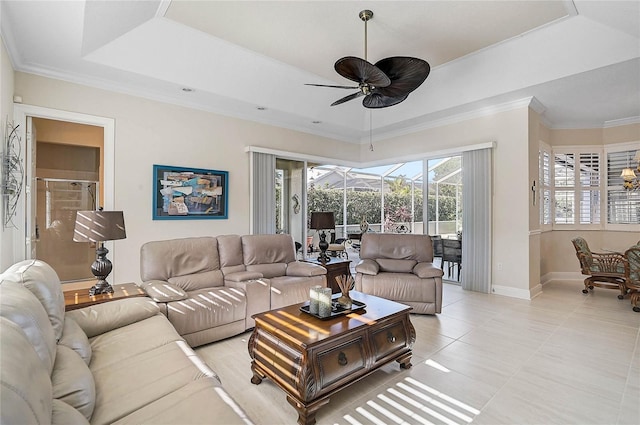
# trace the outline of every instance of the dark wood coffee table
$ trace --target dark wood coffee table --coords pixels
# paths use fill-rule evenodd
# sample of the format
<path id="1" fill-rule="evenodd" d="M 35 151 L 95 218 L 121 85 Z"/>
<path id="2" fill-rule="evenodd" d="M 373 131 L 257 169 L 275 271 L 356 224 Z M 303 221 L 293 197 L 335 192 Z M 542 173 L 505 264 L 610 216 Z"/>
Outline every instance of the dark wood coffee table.
<path id="1" fill-rule="evenodd" d="M 405 369 L 411 367 L 412 346 L 415 341 L 415 330 L 409 319 L 410 306 L 351 290 L 351 298 L 366 304 L 366 309 L 327 320 L 320 319 L 301 311 L 298 304 L 254 315 L 255 327 L 248 344 L 249 353 L 252 359 L 253 384 L 260 384 L 264 378 L 269 378 L 285 392 L 287 400 L 298 412 L 298 423 L 302 425 L 314 424 L 317 410 L 329 402 L 330 397 L 338 391 L 372 373 L 385 364 L 395 360 Z"/>

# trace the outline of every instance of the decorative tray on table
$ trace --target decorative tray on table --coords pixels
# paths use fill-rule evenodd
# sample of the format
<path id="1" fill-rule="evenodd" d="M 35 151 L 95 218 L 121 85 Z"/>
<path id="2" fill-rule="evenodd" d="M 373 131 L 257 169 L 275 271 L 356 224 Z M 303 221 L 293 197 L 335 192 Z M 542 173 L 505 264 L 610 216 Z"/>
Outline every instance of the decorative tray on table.
<path id="1" fill-rule="evenodd" d="M 330 316 L 323 317 L 318 314 L 310 313 L 309 308 L 310 301 L 305 302 L 300 308 L 301 311 L 322 320 L 326 320 L 330 319 L 364 309 L 366 308 L 366 304 L 356 300 L 352 300 L 352 307 L 349 309 L 344 307 L 337 302 L 337 300 L 341 295 L 340 293 L 332 295 L 332 307 Z"/>

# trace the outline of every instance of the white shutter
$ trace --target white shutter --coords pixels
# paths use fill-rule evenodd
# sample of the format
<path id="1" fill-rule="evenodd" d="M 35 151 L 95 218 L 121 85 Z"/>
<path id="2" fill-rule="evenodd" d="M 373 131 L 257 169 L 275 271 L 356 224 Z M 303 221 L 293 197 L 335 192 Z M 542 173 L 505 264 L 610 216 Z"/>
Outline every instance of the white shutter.
<path id="1" fill-rule="evenodd" d="M 575 224 L 575 155 L 572 153 L 556 153 L 554 156 L 554 178 L 555 192 L 554 196 L 555 204 L 555 224 Z"/>
<path id="2" fill-rule="evenodd" d="M 623 169 L 629 167 L 634 169 L 637 163 L 633 160 L 637 150 L 626 150 L 628 151 L 607 152 L 607 222 L 610 224 L 640 224 L 640 191 L 633 191 L 624 189 L 621 174 Z"/>
<path id="3" fill-rule="evenodd" d="M 552 225 L 551 204 L 551 156 L 550 151 L 544 148 L 540 152 L 540 178 L 539 176 L 541 194 L 540 199 L 540 223 L 543 225 Z"/>
<path id="4" fill-rule="evenodd" d="M 597 153 L 580 153 L 579 156 L 578 183 L 579 181 L 578 200 L 579 216 L 580 224 L 600 224 L 600 155 Z"/>

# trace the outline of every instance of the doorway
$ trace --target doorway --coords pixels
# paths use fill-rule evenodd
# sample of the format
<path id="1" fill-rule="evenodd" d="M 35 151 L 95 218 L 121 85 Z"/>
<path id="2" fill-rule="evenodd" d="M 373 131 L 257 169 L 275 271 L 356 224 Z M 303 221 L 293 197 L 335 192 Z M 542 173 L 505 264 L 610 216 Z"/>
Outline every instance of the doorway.
<path id="1" fill-rule="evenodd" d="M 76 242 L 68 241 L 69 223 L 76 221 L 71 216 L 79 209 L 94 209 L 96 204 L 112 210 L 114 206 L 114 135 L 115 123 L 113 119 L 22 104 L 14 104 L 14 121 L 19 127 L 20 138 L 24 140 L 21 155 L 25 160 L 26 188 L 17 212 L 17 217 L 24 217 L 14 229 L 14 262 L 45 255 L 45 247 L 37 247 L 45 229 L 49 229 L 53 236 L 65 234 L 63 241 L 81 251 Z M 82 255 L 82 265 L 76 264 L 74 268 L 84 273 L 68 273 L 58 266 L 56 270 L 64 282 L 93 278 L 90 272 L 90 264 L 95 258 L 95 249 L 90 247 L 81 249 L 91 261 L 87 263 Z M 76 198 L 76 209 L 63 213 L 54 207 L 55 200 L 61 201 L 65 198 Z M 56 156 L 55 164 L 47 158 L 53 152 Z M 64 223 L 55 223 L 61 217 L 65 218 Z M 56 258 L 60 259 L 62 249 L 56 253 Z M 47 214 L 47 197 L 49 197 L 49 214 Z M 41 151 L 41 160 L 38 164 L 38 151 Z M 73 202 L 58 202 L 59 205 Z M 108 245 L 110 251 L 114 248 Z"/>
<path id="2" fill-rule="evenodd" d="M 444 273 L 443 279 L 453 283 L 459 284 L 461 280 L 462 258 L 463 248 L 462 244 L 463 212 L 462 197 L 463 193 L 462 180 L 462 155 L 456 155 L 439 158 L 425 160 L 427 193 L 426 200 L 427 232 L 434 241 L 434 260 L 439 260 L 439 265 Z"/>
<path id="3" fill-rule="evenodd" d="M 298 254 L 303 255 L 305 251 L 301 249 L 304 245 L 306 222 L 304 205 L 306 172 L 305 162 L 280 158 L 276 158 L 275 180 L 276 220 L 276 233 L 283 233 L 290 234 L 296 243 L 296 247 Z"/>
<path id="4" fill-rule="evenodd" d="M 101 164 L 103 160 L 104 133 L 101 127 L 33 117 L 32 124 L 36 138 L 36 171 L 37 195 L 35 205 L 35 258 L 45 261 L 54 268 L 62 282 L 94 279 L 89 267 L 95 259 L 95 244 L 73 241 L 73 231 L 77 211 L 97 209 L 101 204 Z"/>

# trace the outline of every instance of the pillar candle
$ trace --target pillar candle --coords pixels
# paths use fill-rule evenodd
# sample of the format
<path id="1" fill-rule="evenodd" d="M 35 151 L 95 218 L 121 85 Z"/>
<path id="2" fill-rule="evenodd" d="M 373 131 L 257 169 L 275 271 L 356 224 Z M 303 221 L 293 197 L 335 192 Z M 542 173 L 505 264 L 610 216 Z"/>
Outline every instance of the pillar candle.
<path id="1" fill-rule="evenodd" d="M 331 298 L 332 292 L 331 288 L 321 288 L 319 291 L 319 317 L 326 317 L 330 316 L 332 308 L 331 303 Z"/>
<path id="2" fill-rule="evenodd" d="M 309 312 L 312 314 L 318 314 L 319 310 L 319 290 L 323 287 L 319 285 L 317 285 L 310 288 L 310 297 Z"/>

